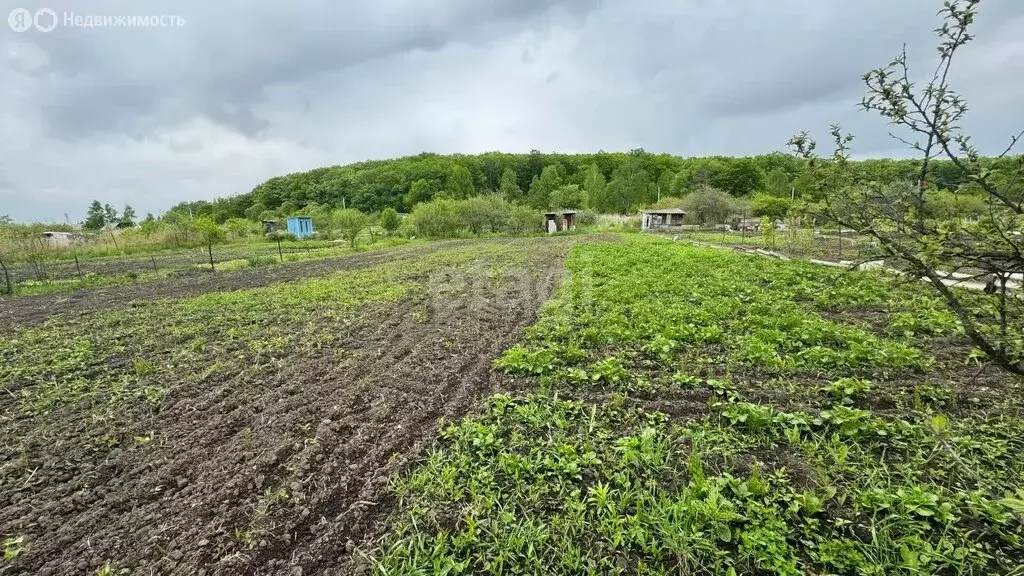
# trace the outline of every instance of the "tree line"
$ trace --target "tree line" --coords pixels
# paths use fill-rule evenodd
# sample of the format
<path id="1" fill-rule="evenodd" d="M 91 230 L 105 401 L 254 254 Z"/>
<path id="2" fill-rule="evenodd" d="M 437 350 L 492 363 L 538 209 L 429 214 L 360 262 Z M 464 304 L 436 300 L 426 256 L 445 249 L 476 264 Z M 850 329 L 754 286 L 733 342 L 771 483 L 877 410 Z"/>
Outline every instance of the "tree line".
<path id="1" fill-rule="evenodd" d="M 346 207 L 373 214 L 385 208 L 409 213 L 416 204 L 437 199 L 459 200 L 479 196 L 498 195 L 505 201 L 538 209 L 589 207 L 601 213 L 630 213 L 668 197 L 684 197 L 693 191 L 711 187 L 736 198 L 749 199 L 758 211 L 771 216 L 787 210 L 794 201 L 813 202 L 824 198 L 810 167 L 794 155 L 775 153 L 750 157 L 684 158 L 667 154 L 652 154 L 639 149 L 624 153 L 564 154 L 533 152 L 527 154 L 489 153 L 474 155 L 442 155 L 426 153 L 415 156 L 327 167 L 271 178 L 247 193 L 210 201 L 182 202 L 171 210 L 211 218 L 219 224 L 236 217 L 255 221 L 299 213 L 309 207 Z M 925 185 L 935 195 L 939 206 L 968 202 L 973 185 L 951 161 L 931 160 Z M 857 183 L 908 181 L 918 183 L 921 160 L 877 159 L 849 162 L 850 177 Z M 1006 159 L 981 159 L 995 169 Z"/>

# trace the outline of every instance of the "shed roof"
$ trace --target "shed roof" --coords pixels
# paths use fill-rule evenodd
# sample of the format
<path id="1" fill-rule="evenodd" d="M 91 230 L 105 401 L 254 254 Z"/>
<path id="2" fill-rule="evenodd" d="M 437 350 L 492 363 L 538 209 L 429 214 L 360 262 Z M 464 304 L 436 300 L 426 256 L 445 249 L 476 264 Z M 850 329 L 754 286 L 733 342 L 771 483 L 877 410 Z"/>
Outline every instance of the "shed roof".
<path id="1" fill-rule="evenodd" d="M 308 216 L 293 216 L 295 217 L 290 217 L 289 220 L 311 220 L 312 218 Z"/>
<path id="2" fill-rule="evenodd" d="M 678 214 L 685 215 L 688 213 L 682 209 L 674 208 L 667 208 L 665 209 L 653 209 L 644 211 L 645 214 Z"/>

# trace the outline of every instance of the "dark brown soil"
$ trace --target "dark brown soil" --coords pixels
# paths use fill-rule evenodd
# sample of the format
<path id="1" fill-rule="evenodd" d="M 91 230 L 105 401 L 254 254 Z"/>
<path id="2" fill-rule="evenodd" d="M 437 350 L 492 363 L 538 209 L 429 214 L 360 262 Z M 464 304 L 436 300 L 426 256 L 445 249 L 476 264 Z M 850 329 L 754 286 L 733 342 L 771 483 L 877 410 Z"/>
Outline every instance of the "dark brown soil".
<path id="1" fill-rule="evenodd" d="M 106 563 L 141 575 L 346 574 L 368 569 L 361 553 L 372 551 L 394 504 L 386 490 L 389 480 L 422 455 L 436 433 L 439 418 L 457 421 L 483 396 L 524 385 L 492 371 L 490 361 L 515 342 L 559 283 L 571 238 L 521 240 L 530 244 L 528 263 L 498 279 L 488 267 L 437 270 L 422 280 L 423 288 L 399 303 L 374 306 L 332 344 L 310 360 L 283 365 L 268 377 L 252 379 L 240 374 L 226 380 L 176 384 L 157 412 L 132 424 L 132 432 L 153 437 L 152 444 L 126 443 L 109 451 L 91 451 L 83 440 L 80 451 L 25 455 L 23 480 L 0 483 L 0 536 L 24 535 L 29 547 L 12 563 L 0 563 L 0 574 L 93 574 Z M 350 267 L 367 266 L 384 258 L 414 258 L 419 251 L 444 249 L 446 243 L 426 246 L 205 278 L 190 284 L 164 284 L 76 294 L 60 312 L 77 314 L 147 298 L 242 288 Z M 3 307 L 5 320 L 36 321 L 50 314 L 43 298 L 16 301 Z M 42 434 L 67 447 L 90 423 L 71 418 L 47 422 Z"/>

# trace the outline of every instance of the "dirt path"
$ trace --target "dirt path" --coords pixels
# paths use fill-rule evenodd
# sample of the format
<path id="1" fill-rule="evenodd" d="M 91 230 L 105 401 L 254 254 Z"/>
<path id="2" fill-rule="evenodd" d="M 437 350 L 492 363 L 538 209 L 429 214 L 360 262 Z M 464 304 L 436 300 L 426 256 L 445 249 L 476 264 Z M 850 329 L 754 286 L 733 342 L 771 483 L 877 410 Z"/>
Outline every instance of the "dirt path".
<path id="1" fill-rule="evenodd" d="M 527 260 L 498 275 L 487 261 L 434 270 L 420 280 L 422 288 L 398 303 L 373 306 L 329 348 L 308 361 L 284 365 L 269 378 L 252 379 L 241 374 L 224 381 L 185 385 L 174 390 L 154 416 L 135 425 L 138 434 L 151 434 L 157 446 L 124 446 L 97 457 L 79 454 L 51 455 L 25 483 L 0 493 L 0 533 L 25 533 L 32 544 L 18 564 L 19 574 L 92 574 L 108 561 L 135 574 L 229 575 L 347 574 L 367 570 L 360 551 L 371 552 L 386 528 L 384 522 L 393 505 L 386 493 L 387 480 L 421 455 L 436 435 L 438 419 L 458 420 L 485 395 L 521 385 L 491 370 L 491 361 L 519 338 L 560 282 L 564 259 L 574 238 L 516 240 Z M 385 254 L 372 253 L 334 262 L 313 262 L 305 271 L 318 273 L 346 266 L 368 266 Z M 259 276 L 237 276 L 177 292 L 257 286 Z M 96 294 L 77 300 L 76 314 L 97 308 L 104 301 Z M 73 436 L 80 423 L 54 424 L 53 436 Z M 398 257 L 415 257 L 423 249 L 444 250 L 443 244 L 399 252 Z M 116 295 L 123 303 L 137 293 Z M 293 264 L 288 275 L 302 270 Z"/>

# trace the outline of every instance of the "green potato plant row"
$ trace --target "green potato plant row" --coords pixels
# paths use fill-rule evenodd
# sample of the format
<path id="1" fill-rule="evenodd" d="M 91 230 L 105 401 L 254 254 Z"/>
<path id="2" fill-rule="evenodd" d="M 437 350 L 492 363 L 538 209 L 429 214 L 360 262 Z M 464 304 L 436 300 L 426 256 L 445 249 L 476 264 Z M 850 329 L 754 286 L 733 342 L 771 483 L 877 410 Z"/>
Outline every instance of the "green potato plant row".
<path id="1" fill-rule="evenodd" d="M 1000 390 L 963 407 L 949 386 L 970 386 L 933 356 L 934 343 L 958 339 L 957 326 L 915 285 L 894 286 L 887 278 L 684 246 L 630 234 L 619 242 L 577 245 L 567 265 L 571 275 L 523 341 L 494 362 L 497 370 L 539 378 L 540 391 L 520 397 L 494 395 L 481 412 L 455 424 L 443 423 L 437 445 L 420 466 L 393 484 L 400 505 L 390 534 L 371 561 L 377 574 L 1019 574 L 1024 552 L 1024 428 L 1019 382 L 1000 380 Z M 870 309 L 881 315 L 881 324 L 846 322 L 847 314 Z M 892 401 L 908 382 L 914 401 Z M 673 410 L 691 398 L 696 409 Z"/>

